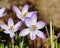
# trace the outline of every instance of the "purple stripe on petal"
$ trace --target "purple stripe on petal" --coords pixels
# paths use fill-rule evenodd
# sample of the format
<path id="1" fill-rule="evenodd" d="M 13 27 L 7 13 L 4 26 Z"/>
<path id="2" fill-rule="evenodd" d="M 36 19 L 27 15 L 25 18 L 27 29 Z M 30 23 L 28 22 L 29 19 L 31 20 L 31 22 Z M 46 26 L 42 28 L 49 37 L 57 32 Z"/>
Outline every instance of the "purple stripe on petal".
<path id="1" fill-rule="evenodd" d="M 30 18 L 26 17 L 25 20 L 24 20 L 27 27 L 31 27 L 32 25 L 32 20 L 31 22 Z"/>
<path id="2" fill-rule="evenodd" d="M 25 36 L 30 33 L 30 29 L 26 28 L 28 29 L 23 29 L 19 34 L 19 36 Z"/>
<path id="3" fill-rule="evenodd" d="M 46 26 L 46 23 L 44 21 L 40 21 L 38 22 L 37 23 L 38 29 L 41 29 Z"/>
<path id="4" fill-rule="evenodd" d="M 46 38 L 43 32 L 42 32 L 38 30 L 36 30 L 36 35 L 41 38 L 43 39 L 47 39 Z"/>
<path id="5" fill-rule="evenodd" d="M 37 14 L 35 12 L 31 17 L 30 19 L 33 25 L 35 25 L 37 22 Z"/>
<path id="6" fill-rule="evenodd" d="M 11 38 L 14 38 L 15 35 L 14 32 L 11 32 L 10 35 Z"/>
<path id="7" fill-rule="evenodd" d="M 36 36 L 35 32 L 30 32 L 30 39 L 33 40 L 37 37 Z"/>
<path id="8" fill-rule="evenodd" d="M 21 19 L 22 19 L 22 12 L 15 6 L 13 6 L 13 10 L 15 11 L 18 18 Z"/>
<path id="9" fill-rule="evenodd" d="M 13 10 L 18 14 L 21 14 L 21 11 L 15 6 L 13 6 Z"/>
<path id="10" fill-rule="evenodd" d="M 15 32 L 19 30 L 19 28 L 14 28 L 13 32 Z"/>
<path id="11" fill-rule="evenodd" d="M 22 25 L 22 21 L 19 21 L 14 27 L 14 28 L 18 28 Z"/>
<path id="12" fill-rule="evenodd" d="M 37 21 L 37 14 L 35 12 L 30 18 L 28 17 L 25 18 L 25 23 L 27 27 L 31 27 L 32 25 L 36 25 Z"/>
<path id="13" fill-rule="evenodd" d="M 27 17 L 31 17 L 35 12 L 37 15 L 37 11 L 31 11 L 33 12 L 29 12 L 26 16 Z"/>
<path id="14" fill-rule="evenodd" d="M 22 10 L 23 15 L 24 13 L 27 12 L 28 12 L 28 4 L 24 5 L 24 6 Z"/>
<path id="15" fill-rule="evenodd" d="M 14 26 L 14 23 L 11 17 L 10 19 L 9 17 L 8 22 L 8 26 Z"/>
<path id="16" fill-rule="evenodd" d="M 23 19 L 23 15 L 18 13 L 16 13 L 16 16 L 20 19 L 22 20 Z"/>

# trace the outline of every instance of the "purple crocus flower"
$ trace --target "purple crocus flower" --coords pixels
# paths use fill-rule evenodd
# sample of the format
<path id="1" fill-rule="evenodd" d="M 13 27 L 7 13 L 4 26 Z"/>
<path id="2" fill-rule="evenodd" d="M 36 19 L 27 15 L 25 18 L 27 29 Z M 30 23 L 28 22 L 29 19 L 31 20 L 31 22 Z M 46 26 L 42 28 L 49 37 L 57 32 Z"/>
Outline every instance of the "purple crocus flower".
<path id="1" fill-rule="evenodd" d="M 10 34 L 10 37 L 12 38 L 16 35 L 14 33 L 18 30 L 22 23 L 20 20 L 17 24 L 14 25 L 14 23 L 12 19 L 10 17 L 8 20 L 8 26 L 5 24 L 0 24 L 1 28 L 5 30 L 4 33 L 9 34 Z"/>
<path id="2" fill-rule="evenodd" d="M 26 4 L 22 9 L 22 11 L 21 11 L 15 6 L 13 6 L 13 9 L 16 13 L 17 17 L 23 21 L 25 21 L 23 20 L 27 17 L 32 17 L 30 16 L 34 13 L 37 13 L 37 11 L 28 12 L 28 5 Z"/>
<path id="3" fill-rule="evenodd" d="M 30 18 L 26 17 L 28 18 L 25 18 L 25 23 L 28 28 L 22 30 L 19 34 L 19 36 L 27 36 L 25 35 L 30 34 L 31 41 L 32 39 L 33 41 L 36 37 L 36 35 L 41 38 L 44 39 L 45 39 L 45 36 L 43 32 L 38 29 L 41 29 L 47 24 L 43 21 L 38 21 L 37 23 L 37 14 L 33 14 Z"/>
<path id="4" fill-rule="evenodd" d="M 6 9 L 4 8 L 6 7 L 4 7 L 0 9 L 0 17 L 4 17 L 3 16 L 7 14 L 5 13 L 4 13 Z"/>

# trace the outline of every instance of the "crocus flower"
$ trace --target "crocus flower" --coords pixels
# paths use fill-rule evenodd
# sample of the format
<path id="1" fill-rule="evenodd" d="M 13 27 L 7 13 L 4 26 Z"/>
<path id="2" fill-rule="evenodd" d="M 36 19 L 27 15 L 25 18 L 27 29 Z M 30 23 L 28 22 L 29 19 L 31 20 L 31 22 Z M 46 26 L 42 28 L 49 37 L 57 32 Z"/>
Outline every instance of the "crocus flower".
<path id="1" fill-rule="evenodd" d="M 0 17 L 2 17 L 6 15 L 6 13 L 4 13 L 6 9 L 4 8 L 6 7 L 4 7 L 0 9 Z"/>
<path id="2" fill-rule="evenodd" d="M 13 33 L 16 32 L 18 30 L 22 23 L 20 20 L 17 24 L 14 25 L 14 23 L 12 19 L 10 17 L 8 20 L 8 26 L 5 24 L 0 24 L 1 28 L 5 30 L 4 33 L 9 34 L 10 34 L 10 37 L 13 38 L 15 34 Z"/>
<path id="3" fill-rule="evenodd" d="M 33 41 L 36 37 L 36 35 L 41 38 L 44 39 L 45 39 L 45 36 L 43 32 L 38 29 L 41 29 L 47 24 L 43 21 L 38 21 L 37 23 L 37 14 L 33 14 L 30 18 L 26 17 L 28 18 L 25 18 L 25 23 L 28 28 L 22 30 L 19 34 L 19 36 L 27 36 L 25 35 L 30 34 L 31 41 L 32 39 Z"/>
<path id="4" fill-rule="evenodd" d="M 37 11 L 28 12 L 28 5 L 26 4 L 22 9 L 22 11 L 21 11 L 15 6 L 13 6 L 13 10 L 14 10 L 18 18 L 22 20 L 23 22 L 25 18 L 26 17 L 32 17 L 30 16 L 34 13 L 37 13 Z"/>

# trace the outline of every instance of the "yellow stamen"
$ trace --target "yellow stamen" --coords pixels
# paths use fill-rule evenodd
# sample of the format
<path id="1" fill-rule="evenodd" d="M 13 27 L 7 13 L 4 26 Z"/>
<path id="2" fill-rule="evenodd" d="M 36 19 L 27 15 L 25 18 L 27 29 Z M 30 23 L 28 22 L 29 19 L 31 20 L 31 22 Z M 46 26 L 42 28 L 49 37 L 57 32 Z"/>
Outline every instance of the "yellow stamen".
<path id="1" fill-rule="evenodd" d="M 33 25 L 32 27 L 34 30 L 38 28 L 36 25 Z"/>
<path id="2" fill-rule="evenodd" d="M 10 26 L 10 31 L 11 31 L 15 28 L 13 26 Z"/>
<path id="3" fill-rule="evenodd" d="M 23 14 L 24 18 L 27 14 L 27 12 L 26 12 Z"/>

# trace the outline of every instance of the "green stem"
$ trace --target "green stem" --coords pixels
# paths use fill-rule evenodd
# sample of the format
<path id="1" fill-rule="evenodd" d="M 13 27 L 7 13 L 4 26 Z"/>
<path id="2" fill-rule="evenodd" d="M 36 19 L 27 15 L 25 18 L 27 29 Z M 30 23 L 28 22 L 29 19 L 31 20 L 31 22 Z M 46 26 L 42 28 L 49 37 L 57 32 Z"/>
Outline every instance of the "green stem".
<path id="1" fill-rule="evenodd" d="M 48 36 L 49 38 L 49 34 L 48 31 L 47 26 L 45 28 Z"/>
<path id="2" fill-rule="evenodd" d="M 11 38 L 12 48 L 14 48 L 14 38 Z"/>
<path id="3" fill-rule="evenodd" d="M 54 48 L 54 32 L 52 26 L 52 22 L 50 22 L 50 34 L 51 44 L 51 48 Z"/>
<path id="4" fill-rule="evenodd" d="M 58 44 L 56 39 L 56 48 L 58 48 Z"/>

